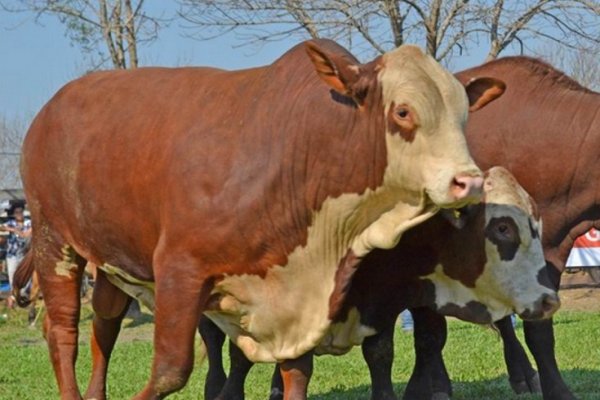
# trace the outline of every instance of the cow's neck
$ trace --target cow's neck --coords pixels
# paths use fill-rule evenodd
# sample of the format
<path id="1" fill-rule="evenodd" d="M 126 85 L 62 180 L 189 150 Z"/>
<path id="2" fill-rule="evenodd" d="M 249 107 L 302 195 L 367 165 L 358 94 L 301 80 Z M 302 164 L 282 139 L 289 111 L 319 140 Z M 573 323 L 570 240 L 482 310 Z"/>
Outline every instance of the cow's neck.
<path id="1" fill-rule="evenodd" d="M 543 244 L 547 260 L 560 271 L 564 270 L 569 251 L 576 236 L 590 226 L 591 221 L 600 219 L 598 184 L 600 180 L 600 170 L 597 166 L 598 159 L 594 149 L 600 148 L 600 93 L 570 88 L 531 74 L 527 69 L 514 71 L 502 69 L 496 73 L 506 78 L 507 86 L 512 90 L 488 108 L 472 115 L 468 129 L 468 140 L 471 151 L 478 165 L 483 169 L 496 165 L 502 165 L 509 169 L 525 189 L 536 199 L 543 222 Z M 490 123 L 499 125 L 490 128 Z M 484 134 L 491 129 L 493 134 Z"/>
<path id="2" fill-rule="evenodd" d="M 565 190 L 559 194 L 558 201 L 552 201 L 540 207 L 544 220 L 544 232 L 543 241 L 547 260 L 559 270 L 563 270 L 574 240 L 592 227 L 600 228 L 600 171 L 598 167 L 600 143 L 600 94 L 594 93 L 581 93 L 579 102 L 575 104 L 577 111 L 567 118 L 569 123 L 563 134 L 570 136 L 568 140 L 574 144 L 570 153 L 571 173 L 565 177 L 567 181 L 559 186 Z M 557 162 L 561 163 L 566 161 L 557 157 Z"/>

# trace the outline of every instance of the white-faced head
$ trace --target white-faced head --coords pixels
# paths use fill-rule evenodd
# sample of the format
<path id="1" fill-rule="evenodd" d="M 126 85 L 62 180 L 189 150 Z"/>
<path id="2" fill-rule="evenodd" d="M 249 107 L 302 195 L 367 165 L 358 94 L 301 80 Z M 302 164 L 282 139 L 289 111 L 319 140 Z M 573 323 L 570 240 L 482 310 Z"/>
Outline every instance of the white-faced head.
<path id="1" fill-rule="evenodd" d="M 489 323 L 514 312 L 524 319 L 548 318 L 559 308 L 560 302 L 547 273 L 541 240 L 541 223 L 534 201 L 505 168 L 495 167 L 485 173 L 484 192 L 484 201 L 481 205 L 470 206 L 463 210 L 459 216 L 448 215 L 448 219 L 457 227 L 451 233 L 446 248 L 441 252 L 435 272 L 426 277 L 435 285 L 435 306 L 440 312 L 455 315 L 463 319 L 481 323 Z"/>
<path id="2" fill-rule="evenodd" d="M 443 208 L 453 208 L 480 201 L 482 192 L 483 174 L 470 157 L 464 135 L 464 128 L 469 110 L 475 111 L 497 98 L 504 92 L 505 86 L 503 82 L 490 78 L 475 79 L 464 86 L 432 58 L 426 55 L 417 47 L 406 45 L 389 52 L 366 64 L 361 64 L 349 53 L 324 41 L 312 41 L 307 43 L 307 51 L 319 76 L 331 89 L 348 98 L 373 125 L 381 128 L 376 140 L 384 140 L 387 154 L 387 165 L 384 176 L 384 183 L 409 193 L 412 201 L 419 204 L 426 195 L 427 201 Z"/>

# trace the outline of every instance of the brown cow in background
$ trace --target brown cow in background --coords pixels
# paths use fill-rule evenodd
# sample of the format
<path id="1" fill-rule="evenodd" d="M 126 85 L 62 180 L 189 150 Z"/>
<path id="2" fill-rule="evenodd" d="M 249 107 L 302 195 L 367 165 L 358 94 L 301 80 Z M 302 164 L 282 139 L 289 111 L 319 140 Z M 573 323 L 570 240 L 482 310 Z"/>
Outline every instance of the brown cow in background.
<path id="1" fill-rule="evenodd" d="M 527 57 L 507 57 L 456 74 L 463 83 L 481 74 L 506 81 L 508 89 L 500 100 L 470 118 L 467 128 L 468 145 L 477 163 L 484 168 L 493 165 L 502 165 L 509 169 L 537 202 L 544 222 L 543 243 L 548 270 L 555 288 L 559 287 L 560 277 L 575 239 L 593 227 L 600 227 L 600 98 L 600 94 L 584 87 L 546 63 Z M 430 399 L 421 395 L 425 390 L 450 394 L 451 390 L 441 355 L 446 333 L 445 323 L 442 316 L 420 309 L 415 321 L 415 346 L 418 366 L 409 382 L 405 399 Z M 523 325 L 527 344 L 536 361 L 544 400 L 574 400 L 575 398 L 561 377 L 555 357 L 552 320 L 537 322 L 525 321 Z M 511 384 L 517 392 L 538 390 L 537 376 L 515 334 L 509 318 L 497 322 L 504 341 L 504 351 Z"/>

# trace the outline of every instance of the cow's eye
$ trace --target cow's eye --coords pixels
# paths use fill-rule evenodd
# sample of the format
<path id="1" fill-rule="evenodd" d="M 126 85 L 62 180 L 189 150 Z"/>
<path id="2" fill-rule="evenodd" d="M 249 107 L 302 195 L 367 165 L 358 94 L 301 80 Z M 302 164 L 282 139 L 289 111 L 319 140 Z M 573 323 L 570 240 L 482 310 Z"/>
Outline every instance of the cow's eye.
<path id="1" fill-rule="evenodd" d="M 496 230 L 499 237 L 506 240 L 511 240 L 515 237 L 512 227 L 508 225 L 510 224 L 504 223 L 500 223 L 496 226 Z"/>

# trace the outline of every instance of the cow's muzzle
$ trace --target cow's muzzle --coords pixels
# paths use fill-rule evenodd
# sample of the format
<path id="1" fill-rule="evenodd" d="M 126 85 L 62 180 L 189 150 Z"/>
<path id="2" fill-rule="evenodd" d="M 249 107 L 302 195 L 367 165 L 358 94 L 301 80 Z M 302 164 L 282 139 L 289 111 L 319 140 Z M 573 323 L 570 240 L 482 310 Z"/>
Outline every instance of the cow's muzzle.
<path id="1" fill-rule="evenodd" d="M 560 300 L 556 292 L 551 294 L 543 294 L 534 304 L 532 308 L 528 308 L 523 312 L 519 315 L 522 319 L 527 320 L 533 320 L 546 319 L 551 317 L 560 307 Z"/>

